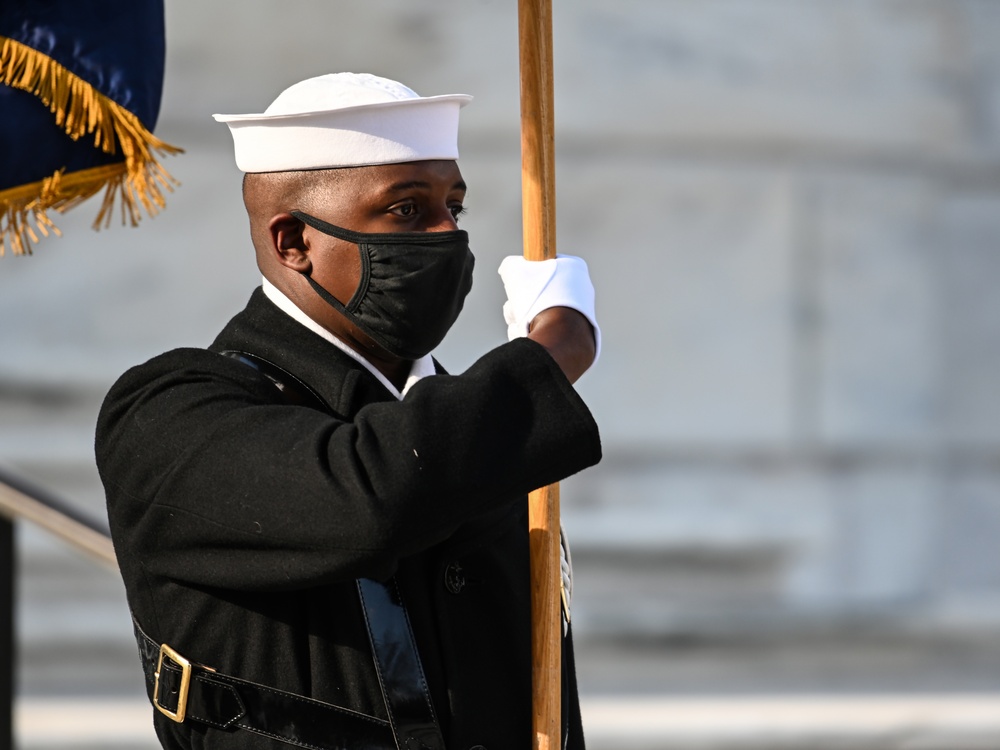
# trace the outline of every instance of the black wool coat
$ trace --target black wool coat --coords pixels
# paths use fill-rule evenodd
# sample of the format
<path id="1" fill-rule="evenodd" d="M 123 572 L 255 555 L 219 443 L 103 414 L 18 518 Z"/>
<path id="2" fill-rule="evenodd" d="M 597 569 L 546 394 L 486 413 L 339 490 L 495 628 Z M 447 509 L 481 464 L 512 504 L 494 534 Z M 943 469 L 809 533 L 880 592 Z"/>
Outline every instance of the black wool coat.
<path id="1" fill-rule="evenodd" d="M 108 393 L 99 417 L 96 439 L 97 463 L 106 492 L 112 534 L 131 610 L 146 633 L 192 660 L 231 675 L 383 718 L 387 717 L 353 579 L 396 577 L 408 610 L 433 702 L 449 748 L 507 750 L 531 747 L 529 573 L 525 492 L 575 473 L 601 459 L 598 429 L 589 411 L 543 347 L 523 338 L 488 352 L 463 374 L 426 377 L 398 401 L 360 364 L 277 309 L 259 289 L 208 349 L 175 349 L 125 373 Z M 189 720 L 179 725 L 154 712 L 157 735 L 169 750 L 276 750 L 290 746 L 243 730 L 219 730 Z M 224 350 L 247 351 L 282 366 L 324 397 L 333 414 L 287 403 L 274 385 L 251 367 L 217 353 Z M 570 715 L 569 747 L 583 748 L 570 639 L 563 701 Z"/>

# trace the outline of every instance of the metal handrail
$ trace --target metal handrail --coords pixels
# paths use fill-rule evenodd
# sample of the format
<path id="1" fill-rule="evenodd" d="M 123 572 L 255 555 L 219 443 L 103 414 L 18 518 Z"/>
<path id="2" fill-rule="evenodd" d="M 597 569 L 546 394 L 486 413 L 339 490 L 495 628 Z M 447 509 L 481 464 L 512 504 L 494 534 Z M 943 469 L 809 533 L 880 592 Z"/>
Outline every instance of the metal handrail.
<path id="1" fill-rule="evenodd" d="M 114 570 L 118 567 L 107 526 L 84 515 L 53 494 L 19 477 L 0 467 L 0 515 L 5 516 L 12 521 L 21 520 L 29 521 L 58 537 L 69 545 Z"/>
<path id="2" fill-rule="evenodd" d="M 14 746 L 13 730 L 15 597 L 14 593 L 15 563 L 13 526 L 15 521 L 23 520 L 32 522 L 54 535 L 65 543 L 111 569 L 118 569 L 108 527 L 78 511 L 56 496 L 0 467 L 0 663 L 4 664 L 0 669 L 0 750 L 11 750 Z"/>

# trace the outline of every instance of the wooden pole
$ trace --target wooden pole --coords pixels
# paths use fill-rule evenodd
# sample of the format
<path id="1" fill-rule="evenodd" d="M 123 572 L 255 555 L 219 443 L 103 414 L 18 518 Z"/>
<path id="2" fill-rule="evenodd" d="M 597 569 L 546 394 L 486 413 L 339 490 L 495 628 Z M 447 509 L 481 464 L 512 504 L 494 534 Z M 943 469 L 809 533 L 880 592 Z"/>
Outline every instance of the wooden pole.
<path id="1" fill-rule="evenodd" d="M 522 203 L 524 255 L 528 260 L 543 260 L 555 257 L 555 198 L 551 0 L 519 0 L 519 24 L 521 95 Z M 558 750 L 561 746 L 561 633 L 559 485 L 555 484 L 535 491 L 529 495 L 529 524 L 531 563 L 533 728 L 535 750 Z"/>
<path id="2" fill-rule="evenodd" d="M 530 260 L 543 260 L 555 257 L 555 201 L 553 91 L 551 29 L 551 0 L 519 0 L 519 13 L 521 88 L 522 211 L 523 221 L 524 256 Z"/>

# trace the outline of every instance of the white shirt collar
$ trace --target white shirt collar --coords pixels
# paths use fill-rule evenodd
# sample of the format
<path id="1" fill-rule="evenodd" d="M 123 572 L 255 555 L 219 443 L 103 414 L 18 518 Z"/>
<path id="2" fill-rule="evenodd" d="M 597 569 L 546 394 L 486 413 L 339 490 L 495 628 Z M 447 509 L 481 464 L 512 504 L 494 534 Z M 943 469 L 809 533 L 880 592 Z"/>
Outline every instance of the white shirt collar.
<path id="1" fill-rule="evenodd" d="M 307 315 L 281 291 L 265 278 L 262 285 L 264 293 L 278 308 L 297 321 L 341 350 L 366 368 L 398 399 L 402 400 L 411 387 L 422 378 L 436 374 L 436 369 L 432 358 L 429 354 L 413 362 L 410 373 L 402 390 L 397 389 L 388 379 L 361 355 Z"/>

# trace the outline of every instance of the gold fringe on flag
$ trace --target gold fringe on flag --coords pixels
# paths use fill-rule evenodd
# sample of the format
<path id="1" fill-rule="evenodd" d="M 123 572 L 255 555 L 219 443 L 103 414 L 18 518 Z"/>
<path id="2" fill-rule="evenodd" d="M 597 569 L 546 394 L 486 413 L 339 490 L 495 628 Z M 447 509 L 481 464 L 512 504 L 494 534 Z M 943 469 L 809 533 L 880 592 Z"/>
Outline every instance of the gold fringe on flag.
<path id="1" fill-rule="evenodd" d="M 49 57 L 12 39 L 0 37 L 0 83 L 36 95 L 50 110 L 58 124 L 73 141 L 92 134 L 95 148 L 114 155 L 120 147 L 125 161 L 66 174 L 61 170 L 38 182 L 0 190 L 0 257 L 8 244 L 15 255 L 31 253 L 31 242 L 39 241 L 39 235 L 60 234 L 46 212 L 51 209 L 61 213 L 105 188 L 103 202 L 93 225 L 95 229 L 110 225 L 116 202 L 120 202 L 123 225 L 127 221 L 136 227 L 141 217 L 140 206 L 152 217 L 165 207 L 164 190 L 172 191 L 177 182 L 160 164 L 157 157 L 184 151 L 158 139 L 146 129 L 134 114 L 97 91 L 89 84 Z"/>

